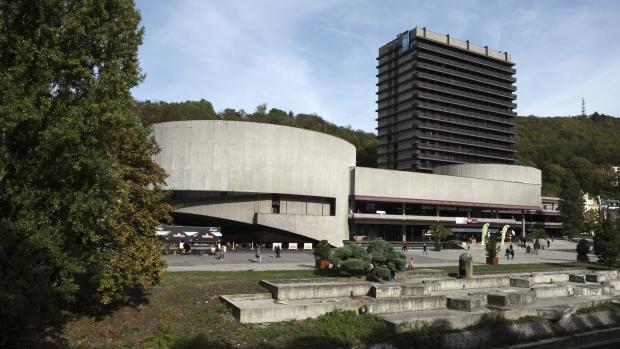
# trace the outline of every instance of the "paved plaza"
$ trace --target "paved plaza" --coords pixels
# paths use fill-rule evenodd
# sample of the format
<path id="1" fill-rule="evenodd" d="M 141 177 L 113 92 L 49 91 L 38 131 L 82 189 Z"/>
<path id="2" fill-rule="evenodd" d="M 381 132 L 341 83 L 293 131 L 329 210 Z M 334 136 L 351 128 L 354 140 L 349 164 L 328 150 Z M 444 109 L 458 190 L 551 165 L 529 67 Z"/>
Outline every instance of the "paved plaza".
<path id="1" fill-rule="evenodd" d="M 207 255 L 167 255 L 163 257 L 168 265 L 168 271 L 233 271 L 256 270 L 301 270 L 314 268 L 314 258 L 310 251 L 281 252 L 282 258 L 276 258 L 271 251 L 263 249 L 262 256 L 262 263 L 253 262 L 255 252 L 240 252 L 232 251 L 225 254 L 224 260 L 220 261 L 217 256 Z M 539 255 L 525 253 L 525 249 L 514 243 L 515 255 L 514 259 L 507 260 L 504 256 L 504 249 L 510 245 L 506 243 L 504 247 L 498 254 L 501 264 L 546 263 L 555 263 L 572 262 L 576 260 L 575 243 L 563 240 L 555 240 L 551 245 L 550 249 L 541 250 Z M 428 255 L 424 255 L 420 249 L 407 251 L 407 258 L 414 257 L 414 267 L 454 266 L 458 264 L 458 257 L 466 250 L 460 249 L 443 250 L 439 252 L 431 250 L 433 245 L 429 245 Z M 479 246 L 472 246 L 470 250 L 475 264 L 485 264 L 485 250 Z M 596 256 L 590 255 L 591 260 L 596 260 Z"/>

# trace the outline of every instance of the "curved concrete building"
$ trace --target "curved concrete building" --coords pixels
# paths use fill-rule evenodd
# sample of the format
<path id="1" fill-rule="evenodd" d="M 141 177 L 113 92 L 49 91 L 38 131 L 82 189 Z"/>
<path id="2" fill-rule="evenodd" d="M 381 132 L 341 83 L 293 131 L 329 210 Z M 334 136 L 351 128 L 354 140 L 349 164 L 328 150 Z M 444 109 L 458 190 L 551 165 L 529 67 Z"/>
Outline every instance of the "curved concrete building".
<path id="1" fill-rule="evenodd" d="M 161 149 L 155 160 L 169 173 L 165 189 L 172 191 L 175 223 L 185 225 L 219 225 L 227 241 L 310 242 L 324 239 L 339 247 L 344 240 L 362 236 L 369 238 L 379 237 L 393 241 L 420 241 L 429 225 L 440 223 L 452 229 L 454 233 L 479 231 L 483 223 L 490 223 L 493 230 L 507 224 L 517 230 L 525 230 L 525 212 L 541 208 L 541 172 L 536 168 L 498 164 L 460 164 L 437 167 L 433 174 L 357 167 L 355 148 L 346 141 L 321 133 L 297 128 L 250 122 L 207 120 L 162 123 L 154 125 L 154 136 Z"/>
<path id="2" fill-rule="evenodd" d="M 260 123 L 211 120 L 160 123 L 154 126 L 154 136 L 161 149 L 155 160 L 169 173 L 165 189 L 174 191 L 175 215 L 183 214 L 219 219 L 218 224 L 243 223 L 231 226 L 226 233 L 234 235 L 238 232 L 261 232 L 264 239 L 274 235 L 281 239 L 282 233 L 295 234 L 294 241 L 320 240 L 325 239 L 334 245 L 340 245 L 349 238 L 348 229 L 348 200 L 350 184 L 349 166 L 355 166 L 355 148 L 350 143 L 329 135 L 296 128 Z M 243 241 L 242 233 L 236 239 Z"/>

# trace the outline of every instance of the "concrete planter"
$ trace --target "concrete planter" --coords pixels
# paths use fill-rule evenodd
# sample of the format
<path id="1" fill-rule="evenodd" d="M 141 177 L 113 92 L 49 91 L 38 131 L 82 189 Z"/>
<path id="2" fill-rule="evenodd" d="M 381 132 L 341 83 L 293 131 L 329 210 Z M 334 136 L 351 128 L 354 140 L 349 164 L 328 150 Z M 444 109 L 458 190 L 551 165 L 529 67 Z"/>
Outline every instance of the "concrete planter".
<path id="1" fill-rule="evenodd" d="M 329 269 L 329 260 L 325 259 L 316 259 L 315 262 L 316 269 L 323 270 Z"/>
<path id="2" fill-rule="evenodd" d="M 587 255 L 577 255 L 577 261 L 582 262 L 589 262 L 589 256 Z"/>
<path id="3" fill-rule="evenodd" d="M 486 257 L 486 264 L 492 265 L 496 265 L 499 264 L 499 257 Z"/>

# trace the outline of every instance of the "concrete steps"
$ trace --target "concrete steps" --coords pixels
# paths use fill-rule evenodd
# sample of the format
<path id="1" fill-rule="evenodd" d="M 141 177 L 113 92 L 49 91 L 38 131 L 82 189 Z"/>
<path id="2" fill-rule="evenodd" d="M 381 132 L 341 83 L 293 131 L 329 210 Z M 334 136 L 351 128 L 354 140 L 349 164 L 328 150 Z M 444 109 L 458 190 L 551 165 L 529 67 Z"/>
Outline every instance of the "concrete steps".
<path id="1" fill-rule="evenodd" d="M 417 273 L 417 277 L 401 278 L 397 281 L 383 282 L 374 282 L 353 278 L 328 278 L 281 280 L 264 280 L 260 283 L 270 292 L 251 295 L 235 295 L 221 296 L 222 301 L 230 306 L 236 318 L 242 323 L 256 323 L 298 320 L 316 317 L 335 310 L 350 310 L 359 313 L 370 313 L 395 319 L 405 328 L 407 321 L 419 321 L 423 318 L 430 320 L 444 315 L 449 317 L 454 325 L 475 323 L 491 312 L 499 310 L 504 318 L 515 319 L 526 316 L 536 316 L 546 319 L 561 319 L 571 313 L 572 309 L 597 302 L 609 302 L 620 288 L 620 280 L 616 271 L 595 272 L 580 270 L 567 272 L 527 273 L 481 275 L 468 279 L 447 278 L 440 272 L 425 271 Z"/>

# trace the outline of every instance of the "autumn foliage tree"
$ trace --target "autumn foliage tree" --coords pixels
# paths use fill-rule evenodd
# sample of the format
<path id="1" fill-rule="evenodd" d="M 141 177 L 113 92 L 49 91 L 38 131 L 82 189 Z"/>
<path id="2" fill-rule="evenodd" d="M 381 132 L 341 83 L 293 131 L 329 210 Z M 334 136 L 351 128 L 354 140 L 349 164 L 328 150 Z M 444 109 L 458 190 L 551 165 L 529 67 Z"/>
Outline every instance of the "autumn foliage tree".
<path id="1" fill-rule="evenodd" d="M 140 17 L 132 0 L 62 0 L 18 1 L 0 0 L 0 320 L 0 347 L 28 347 L 30 341 L 38 339 L 62 310 L 77 305 L 110 304 L 123 298 L 130 290 L 155 284 L 163 273 L 159 245 L 153 233 L 156 226 L 168 217 L 169 206 L 162 202 L 162 193 L 158 189 L 165 177 L 164 171 L 151 160 L 157 149 L 148 129 L 135 117 L 130 89 L 138 85 L 142 79 L 137 55 L 144 31 L 139 27 Z"/>

